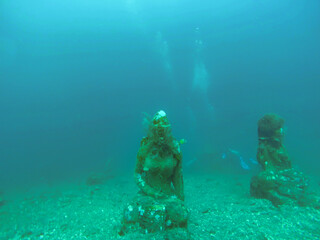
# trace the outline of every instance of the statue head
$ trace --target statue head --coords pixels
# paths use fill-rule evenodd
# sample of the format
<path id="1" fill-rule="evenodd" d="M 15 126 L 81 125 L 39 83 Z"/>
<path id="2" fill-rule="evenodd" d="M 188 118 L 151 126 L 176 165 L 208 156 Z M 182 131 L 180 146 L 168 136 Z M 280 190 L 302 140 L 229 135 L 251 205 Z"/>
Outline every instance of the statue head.
<path id="1" fill-rule="evenodd" d="M 166 113 L 162 110 L 161 110 L 156 113 L 151 122 L 149 128 L 149 135 L 151 135 L 152 139 L 153 140 L 157 142 L 165 142 L 170 136 L 171 138 L 171 126 L 168 120 Z"/>
<path id="2" fill-rule="evenodd" d="M 275 114 L 265 114 L 258 122 L 258 135 L 259 139 L 264 140 L 271 140 L 281 142 L 283 139 L 284 132 L 283 131 L 284 119 L 279 116 Z"/>

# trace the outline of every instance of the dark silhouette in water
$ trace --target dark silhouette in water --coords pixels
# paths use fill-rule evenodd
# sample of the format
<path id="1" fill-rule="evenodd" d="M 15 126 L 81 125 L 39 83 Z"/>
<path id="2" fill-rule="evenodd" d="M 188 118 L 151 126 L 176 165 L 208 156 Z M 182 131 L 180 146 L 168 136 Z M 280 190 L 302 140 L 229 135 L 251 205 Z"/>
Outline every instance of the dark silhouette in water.
<path id="1" fill-rule="evenodd" d="M 258 121 L 258 132 L 259 142 L 257 156 L 257 160 L 262 167 L 263 171 L 251 179 L 251 184 L 250 189 L 251 195 L 257 198 L 262 198 L 270 200 L 275 206 L 288 203 L 297 204 L 303 206 L 310 205 L 319 208 L 319 204 L 308 190 L 308 181 L 304 174 L 292 168 L 291 160 L 283 143 L 284 132 L 283 130 L 284 120 L 276 114 L 267 114 Z"/>
<path id="2" fill-rule="evenodd" d="M 5 201 L 2 196 L 2 192 L 0 192 L 0 207 L 4 205 L 5 205 L 6 202 Z"/>
<path id="3" fill-rule="evenodd" d="M 131 229 L 140 230 L 146 233 L 163 231 L 175 228 L 187 228 L 188 212 L 184 205 L 184 190 L 182 170 L 182 155 L 180 149 L 180 145 L 178 141 L 174 139 L 171 133 L 171 127 L 164 111 L 159 111 L 154 117 L 149 125 L 148 135 L 142 139 L 140 148 L 137 157 L 137 161 L 135 171 L 135 179 L 140 191 L 134 199 L 132 203 L 127 206 L 124 213 L 121 235 Z"/>

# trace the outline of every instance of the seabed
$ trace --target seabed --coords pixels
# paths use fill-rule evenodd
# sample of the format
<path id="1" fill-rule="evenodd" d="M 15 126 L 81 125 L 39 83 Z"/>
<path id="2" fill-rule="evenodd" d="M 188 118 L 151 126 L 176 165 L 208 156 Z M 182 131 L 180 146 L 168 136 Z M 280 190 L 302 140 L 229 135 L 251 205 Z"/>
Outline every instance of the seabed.
<path id="1" fill-rule="evenodd" d="M 165 232 L 146 234 L 138 233 L 129 233 L 121 238 L 118 234 L 124 207 L 132 200 L 138 190 L 131 175 L 113 178 L 101 185 L 68 184 L 37 188 L 27 192 L 4 195 L 8 200 L 0 209 L 0 240 L 19 239 L 32 239 L 75 240 L 89 239 L 98 240 L 121 239 L 125 240 L 144 239 L 166 240 L 181 239 L 178 234 L 170 234 Z M 249 193 L 250 175 L 185 174 L 185 203 L 190 212 L 190 218 L 188 228 L 191 238 L 196 240 L 225 239 L 284 240 L 293 239 L 320 239 L 320 211 L 312 208 L 286 205 L 275 207 L 267 200 L 251 198 Z M 320 187 L 316 186 L 313 190 L 320 194 Z"/>

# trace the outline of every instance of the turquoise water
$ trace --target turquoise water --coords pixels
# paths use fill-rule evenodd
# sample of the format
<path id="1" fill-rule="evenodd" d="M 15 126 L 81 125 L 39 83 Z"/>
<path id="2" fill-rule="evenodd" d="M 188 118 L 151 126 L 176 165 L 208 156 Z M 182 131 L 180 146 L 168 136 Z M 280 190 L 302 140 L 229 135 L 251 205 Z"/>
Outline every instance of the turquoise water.
<path id="1" fill-rule="evenodd" d="M 161 109 L 166 112 L 171 123 L 174 136 L 178 139 L 187 139 L 182 148 L 184 171 L 189 174 L 208 173 L 231 174 L 249 177 L 261 170 L 256 164 L 257 134 L 257 122 L 265 113 L 274 112 L 285 118 L 285 143 L 294 166 L 303 171 L 319 184 L 320 106 L 320 2 L 315 0 L 303 1 L 256 1 L 248 0 L 160 1 L 132 0 L 106 1 L 96 0 L 62 1 L 18 0 L 14 1 L 2 0 L 0 4 L 0 183 L 1 199 L 10 199 L 13 192 L 40 186 L 50 189 L 51 185 L 69 183 L 82 183 L 93 174 L 116 176 L 124 174 L 132 175 L 141 138 L 145 135 L 142 122 L 145 113 L 153 115 Z M 5 207 L 10 207 L 10 201 L 6 201 Z"/>

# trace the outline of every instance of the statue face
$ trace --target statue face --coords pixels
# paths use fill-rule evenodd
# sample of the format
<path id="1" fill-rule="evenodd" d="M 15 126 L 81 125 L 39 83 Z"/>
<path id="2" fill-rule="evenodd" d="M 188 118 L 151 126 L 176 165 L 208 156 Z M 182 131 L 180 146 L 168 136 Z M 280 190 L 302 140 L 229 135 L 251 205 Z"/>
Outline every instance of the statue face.
<path id="1" fill-rule="evenodd" d="M 169 130 L 170 132 L 170 125 L 167 117 L 164 111 L 159 111 L 154 117 L 152 122 L 153 126 L 154 134 L 158 136 L 161 141 L 163 141 L 168 134 Z"/>
<path id="2" fill-rule="evenodd" d="M 154 126 L 154 132 L 155 130 L 154 134 L 158 136 L 160 140 L 164 140 L 167 135 L 168 135 L 168 131 L 170 131 L 170 126 L 169 124 L 165 124 L 162 122 L 159 123 Z"/>
<path id="3" fill-rule="evenodd" d="M 159 128 L 158 126 L 156 131 L 158 136 L 159 136 L 160 140 L 164 140 L 165 136 L 166 136 L 165 131 L 166 133 L 166 129 L 162 126 L 160 124 Z"/>

